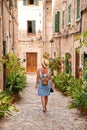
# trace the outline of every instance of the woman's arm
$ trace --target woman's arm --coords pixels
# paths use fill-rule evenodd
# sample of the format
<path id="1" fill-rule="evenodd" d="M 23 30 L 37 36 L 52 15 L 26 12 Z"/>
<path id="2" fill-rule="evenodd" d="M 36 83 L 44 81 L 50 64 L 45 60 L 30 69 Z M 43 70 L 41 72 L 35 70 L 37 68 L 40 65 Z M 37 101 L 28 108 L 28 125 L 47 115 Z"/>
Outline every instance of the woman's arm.
<path id="1" fill-rule="evenodd" d="M 50 71 L 50 83 L 52 88 L 54 89 L 55 86 L 54 85 L 52 81 L 52 76 Z"/>
<path id="2" fill-rule="evenodd" d="M 36 79 L 36 84 L 35 88 L 39 87 L 38 86 L 38 81 L 40 76 L 39 72 L 40 72 L 38 69 Z"/>

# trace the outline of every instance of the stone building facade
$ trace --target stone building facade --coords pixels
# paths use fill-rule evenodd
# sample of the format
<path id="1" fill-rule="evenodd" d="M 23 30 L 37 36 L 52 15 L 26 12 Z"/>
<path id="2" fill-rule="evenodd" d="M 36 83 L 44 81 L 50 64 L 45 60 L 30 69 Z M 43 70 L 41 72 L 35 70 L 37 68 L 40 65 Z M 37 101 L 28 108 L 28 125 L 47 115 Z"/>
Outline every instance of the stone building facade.
<path id="1" fill-rule="evenodd" d="M 63 57 L 65 60 L 66 68 L 69 68 L 68 70 L 66 69 L 66 73 L 70 73 L 74 75 L 77 79 L 79 76 L 79 69 L 82 69 L 84 72 L 84 63 L 87 57 L 87 47 L 85 46 L 82 47 L 79 54 L 77 51 L 78 46 L 79 47 L 81 40 L 82 39 L 75 40 L 77 36 L 87 30 L 87 9 L 87 1 L 85 0 L 53 0 L 55 1 L 50 0 L 46 0 L 44 3 L 44 18 L 43 23 L 44 23 L 43 27 L 44 37 L 44 42 L 45 51 L 49 52 L 51 57 L 54 58 L 55 56 L 58 57 Z M 68 60 L 67 56 L 68 58 L 69 55 L 71 58 L 72 59 Z M 83 37 L 82 41 L 84 39 Z"/>
<path id="2" fill-rule="evenodd" d="M 87 21 L 86 23 L 87 19 L 87 1 L 85 0 L 82 1 L 82 0 L 81 1 L 81 31 L 83 34 L 86 30 L 87 33 Z M 81 66 L 83 69 L 83 73 L 84 71 L 83 76 L 86 80 L 87 78 L 87 72 L 86 74 L 84 70 L 86 69 L 87 71 L 87 44 L 86 46 L 84 45 L 81 49 L 80 53 L 81 55 Z M 86 40 L 87 43 L 87 37 L 85 39 L 84 35 L 81 39 L 81 41 L 82 41 Z"/>
<path id="3" fill-rule="evenodd" d="M 3 54 L 2 53 L 2 47 L 3 49 L 2 44 L 2 2 L 0 0 L 0 56 L 1 58 Z M 2 66 L 0 64 L 0 91 L 3 87 L 3 71 L 2 73 L 1 68 Z"/>
<path id="4" fill-rule="evenodd" d="M 0 36 L 0 58 L 1 58 L 8 52 L 15 53 L 17 56 L 18 51 L 17 53 L 18 37 L 18 13 L 17 4 L 17 0 L 0 0 L 0 33 L 1 31 Z M 4 67 L 2 66 L 1 65 L 2 69 L 0 72 L 0 88 L 2 91 L 5 87 L 6 79 L 5 75 L 6 71 L 6 68 L 2 68 Z"/>
<path id="5" fill-rule="evenodd" d="M 52 53 L 56 54 L 56 56 L 63 57 L 64 57 L 65 61 L 65 63 L 68 69 L 70 66 L 70 71 L 68 70 L 65 71 L 68 73 L 71 73 L 77 78 L 78 78 L 79 74 L 79 68 L 83 67 L 83 61 L 82 56 L 85 51 L 86 53 L 86 47 L 84 47 L 82 48 L 80 53 L 77 53 L 77 49 L 79 45 L 80 41 L 81 40 L 76 40 L 75 42 L 75 38 L 80 34 L 86 29 L 87 29 L 87 22 L 86 24 L 87 19 L 86 17 L 87 9 L 86 11 L 87 3 L 85 0 L 84 1 L 80 0 L 55 0 L 54 2 L 53 0 L 51 4 L 53 5 L 52 8 L 52 15 L 49 16 L 52 17 L 52 36 L 53 42 Z M 71 57 L 71 61 L 68 61 L 67 56 L 70 55 Z M 49 0 L 50 1 L 51 3 L 51 0 Z M 53 56 L 54 58 L 54 55 Z"/>
<path id="6" fill-rule="evenodd" d="M 41 0 L 33 0 L 35 1 L 29 0 L 18 0 L 18 20 L 19 26 L 18 30 L 19 36 L 18 53 L 19 51 L 18 55 L 20 59 L 22 66 L 25 67 L 25 72 L 27 73 L 32 72 L 36 72 L 37 70 L 41 65 L 41 61 L 43 54 L 43 38 L 42 34 L 43 34 L 42 30 L 43 24 L 43 1 Z"/>
<path id="7" fill-rule="evenodd" d="M 67 57 L 68 54 L 70 54 L 72 58 L 71 57 L 71 61 L 70 66 L 71 69 L 70 74 L 71 72 L 74 76 L 78 76 L 78 72 L 75 71 L 79 69 L 79 62 L 80 61 L 76 62 L 79 56 L 79 58 L 81 57 L 77 54 L 76 49 L 78 47 L 79 43 L 79 41 L 77 41 L 75 42 L 74 40 L 77 34 L 78 35 L 80 32 L 80 19 L 79 15 L 77 19 L 77 1 L 75 0 L 76 1 L 70 0 L 63 0 L 59 2 L 58 0 L 54 1 L 56 2 L 54 8 L 55 12 L 54 10 L 55 17 L 54 19 L 55 23 L 54 24 L 55 28 L 54 33 L 54 44 L 56 51 L 57 56 L 64 57 L 66 66 L 68 67 L 66 68 L 70 67 L 68 66 L 69 65 Z M 56 31 L 56 24 L 57 23 L 58 28 Z M 69 70 L 66 70 L 67 73 L 69 73 Z M 57 16 L 58 20 L 57 22 L 56 18 Z M 55 9 L 56 7 L 56 11 Z"/>

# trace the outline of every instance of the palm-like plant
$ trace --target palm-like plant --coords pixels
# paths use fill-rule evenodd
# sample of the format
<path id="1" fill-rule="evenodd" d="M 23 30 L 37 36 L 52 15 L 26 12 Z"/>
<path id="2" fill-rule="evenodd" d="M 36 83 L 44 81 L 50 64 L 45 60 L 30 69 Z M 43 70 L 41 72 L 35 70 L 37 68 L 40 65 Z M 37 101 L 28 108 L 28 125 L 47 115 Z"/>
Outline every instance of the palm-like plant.
<path id="1" fill-rule="evenodd" d="M 18 109 L 10 103 L 11 95 L 9 93 L 11 92 L 7 91 L 3 91 L 1 92 L 0 93 L 0 117 L 1 117 L 5 115 L 10 115 L 11 117 L 12 113 L 12 110 L 16 111 L 17 113 Z"/>
<path id="2" fill-rule="evenodd" d="M 26 87 L 26 78 L 24 68 L 20 66 L 20 64 L 18 58 L 13 54 L 8 53 L 7 56 L 8 61 L 6 63 L 7 70 L 6 81 L 6 87 L 9 88 L 12 93 L 17 93 L 17 94 L 21 91 Z"/>

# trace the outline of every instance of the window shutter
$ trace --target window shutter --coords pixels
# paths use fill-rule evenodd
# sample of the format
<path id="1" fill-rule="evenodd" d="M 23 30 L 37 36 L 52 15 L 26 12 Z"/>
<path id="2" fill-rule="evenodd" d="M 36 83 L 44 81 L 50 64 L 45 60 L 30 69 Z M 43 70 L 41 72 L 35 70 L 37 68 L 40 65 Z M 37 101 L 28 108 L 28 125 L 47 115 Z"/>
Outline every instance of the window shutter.
<path id="1" fill-rule="evenodd" d="M 60 13 L 58 11 L 55 15 L 55 32 L 59 32 L 59 23 Z"/>
<path id="2" fill-rule="evenodd" d="M 62 27 L 64 27 L 64 17 L 65 11 L 63 11 L 62 14 Z"/>
<path id="3" fill-rule="evenodd" d="M 60 12 L 57 12 L 58 18 L 58 33 L 60 31 L 60 27 L 59 23 L 60 19 Z"/>
<path id="4" fill-rule="evenodd" d="M 23 4 L 25 7 L 26 3 L 26 0 L 23 0 Z"/>
<path id="5" fill-rule="evenodd" d="M 35 5 L 38 5 L 38 0 L 34 0 Z"/>
<path id="6" fill-rule="evenodd" d="M 77 0 L 77 19 L 80 18 L 80 0 Z"/>
<path id="7" fill-rule="evenodd" d="M 68 23 L 72 22 L 71 21 L 71 5 L 69 5 L 68 8 Z"/>
<path id="8" fill-rule="evenodd" d="M 9 0 L 9 7 L 12 7 L 13 5 L 13 4 L 12 0 Z"/>
<path id="9" fill-rule="evenodd" d="M 35 34 L 35 21 L 32 21 L 32 33 Z"/>

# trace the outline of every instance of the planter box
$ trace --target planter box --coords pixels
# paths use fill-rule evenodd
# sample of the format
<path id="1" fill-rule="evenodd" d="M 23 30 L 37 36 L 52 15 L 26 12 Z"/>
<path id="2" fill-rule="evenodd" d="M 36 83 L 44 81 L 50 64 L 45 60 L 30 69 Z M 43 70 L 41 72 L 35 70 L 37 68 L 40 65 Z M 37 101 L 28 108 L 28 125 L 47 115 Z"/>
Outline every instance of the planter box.
<path id="1" fill-rule="evenodd" d="M 80 107 L 79 109 L 81 113 L 83 116 L 87 116 L 87 107 Z"/>
<path id="2" fill-rule="evenodd" d="M 13 104 L 16 100 L 17 102 L 18 96 L 18 94 L 13 94 L 12 99 L 11 97 L 10 103 Z"/>

